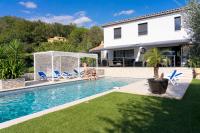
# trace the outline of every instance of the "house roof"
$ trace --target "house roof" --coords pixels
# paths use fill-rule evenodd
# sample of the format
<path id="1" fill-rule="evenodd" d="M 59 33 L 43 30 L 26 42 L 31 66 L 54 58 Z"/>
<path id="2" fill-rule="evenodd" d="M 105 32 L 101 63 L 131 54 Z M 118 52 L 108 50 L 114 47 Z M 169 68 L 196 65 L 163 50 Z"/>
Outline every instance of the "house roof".
<path id="1" fill-rule="evenodd" d="M 147 19 L 155 17 L 163 16 L 165 15 L 177 13 L 184 11 L 186 8 L 184 7 L 180 7 L 182 8 L 178 8 L 164 11 L 152 14 L 150 14 L 146 15 L 133 18 L 121 20 L 114 22 L 112 22 L 102 25 L 103 29 L 105 27 L 107 27 L 120 24 L 131 22 L 136 21 Z"/>
<path id="2" fill-rule="evenodd" d="M 104 43 L 102 41 L 100 45 L 89 50 L 89 52 L 97 52 L 101 51 L 104 47 Z"/>

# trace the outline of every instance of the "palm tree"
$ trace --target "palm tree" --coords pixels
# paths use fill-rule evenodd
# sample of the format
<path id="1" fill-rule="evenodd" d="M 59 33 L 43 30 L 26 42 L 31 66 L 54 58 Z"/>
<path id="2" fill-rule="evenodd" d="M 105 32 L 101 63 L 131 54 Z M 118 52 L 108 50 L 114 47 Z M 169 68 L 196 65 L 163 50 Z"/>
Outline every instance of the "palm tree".
<path id="1" fill-rule="evenodd" d="M 159 65 L 161 64 L 163 57 L 160 52 L 157 48 L 153 48 L 146 52 L 144 56 L 144 57 L 147 62 L 147 66 L 155 68 L 154 69 L 154 78 L 156 78 L 156 80 L 159 76 L 158 72 L 159 70 Z"/>

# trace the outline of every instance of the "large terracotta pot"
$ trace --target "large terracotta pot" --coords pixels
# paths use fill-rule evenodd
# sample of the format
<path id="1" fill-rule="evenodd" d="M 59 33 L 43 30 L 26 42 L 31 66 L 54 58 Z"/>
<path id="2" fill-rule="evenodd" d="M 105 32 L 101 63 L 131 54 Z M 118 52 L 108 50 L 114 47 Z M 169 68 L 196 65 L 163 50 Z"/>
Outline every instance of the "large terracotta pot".
<path id="1" fill-rule="evenodd" d="M 154 78 L 150 78 L 149 80 L 148 78 L 149 88 L 150 86 L 150 91 L 155 94 L 164 94 L 166 92 L 168 85 L 168 79 L 156 80 Z"/>

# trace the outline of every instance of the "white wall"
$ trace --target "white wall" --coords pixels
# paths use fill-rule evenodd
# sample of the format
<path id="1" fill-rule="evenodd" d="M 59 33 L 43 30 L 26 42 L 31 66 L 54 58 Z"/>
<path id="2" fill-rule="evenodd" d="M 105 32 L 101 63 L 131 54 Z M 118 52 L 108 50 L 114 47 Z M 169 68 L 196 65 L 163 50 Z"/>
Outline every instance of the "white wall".
<path id="1" fill-rule="evenodd" d="M 171 14 L 169 15 L 163 16 L 144 20 L 127 23 L 116 25 L 104 28 L 104 45 L 105 49 L 106 47 L 122 45 L 138 44 L 143 43 L 147 43 L 161 41 L 180 40 L 189 38 L 184 28 L 183 28 L 179 31 L 175 31 L 174 24 L 174 17 L 177 17 L 182 15 L 180 14 Z M 139 23 L 143 23 L 146 22 L 148 23 L 148 35 L 138 36 L 138 25 Z M 122 35 L 121 39 L 114 39 L 114 28 L 118 28 L 116 27 L 121 27 L 122 29 Z M 183 17 L 181 17 L 182 19 L 183 22 Z"/>
<path id="2" fill-rule="evenodd" d="M 117 77 L 125 77 L 142 78 L 152 78 L 154 74 L 153 73 L 153 68 L 151 67 L 102 67 L 98 69 L 105 71 L 104 72 L 105 77 L 106 76 Z M 164 73 L 164 77 L 166 77 L 170 75 L 174 70 L 177 70 L 177 73 L 184 73 L 181 76 L 181 78 L 191 79 L 192 77 L 192 70 L 191 68 L 177 67 L 160 67 L 159 70 L 159 75 L 161 75 L 161 73 Z"/>

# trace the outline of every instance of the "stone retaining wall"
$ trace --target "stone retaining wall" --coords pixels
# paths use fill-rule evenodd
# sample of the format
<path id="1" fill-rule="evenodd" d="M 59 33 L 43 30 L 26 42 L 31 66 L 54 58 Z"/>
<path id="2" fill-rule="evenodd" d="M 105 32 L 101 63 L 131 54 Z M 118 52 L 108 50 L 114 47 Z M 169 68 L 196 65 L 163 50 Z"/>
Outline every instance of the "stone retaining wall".
<path id="1" fill-rule="evenodd" d="M 106 76 L 119 77 L 125 77 L 142 78 L 152 78 L 153 76 L 153 68 L 151 67 L 100 67 L 97 69 L 104 71 L 104 75 Z M 178 73 L 183 73 L 182 76 L 182 77 L 186 78 L 190 78 L 189 79 L 193 77 L 192 73 L 192 69 L 191 68 L 179 67 L 160 67 L 159 70 L 159 76 L 163 72 L 165 77 L 169 75 L 174 71 L 172 70 L 177 70 Z"/>
<path id="2" fill-rule="evenodd" d="M 35 80 L 34 79 L 34 73 L 25 73 L 23 77 L 24 79 L 25 77 L 25 81 Z"/>
<path id="3" fill-rule="evenodd" d="M 0 90 L 3 89 L 10 89 L 14 88 L 25 87 L 25 79 L 23 78 L 20 78 L 16 79 L 12 79 L 0 80 Z"/>

